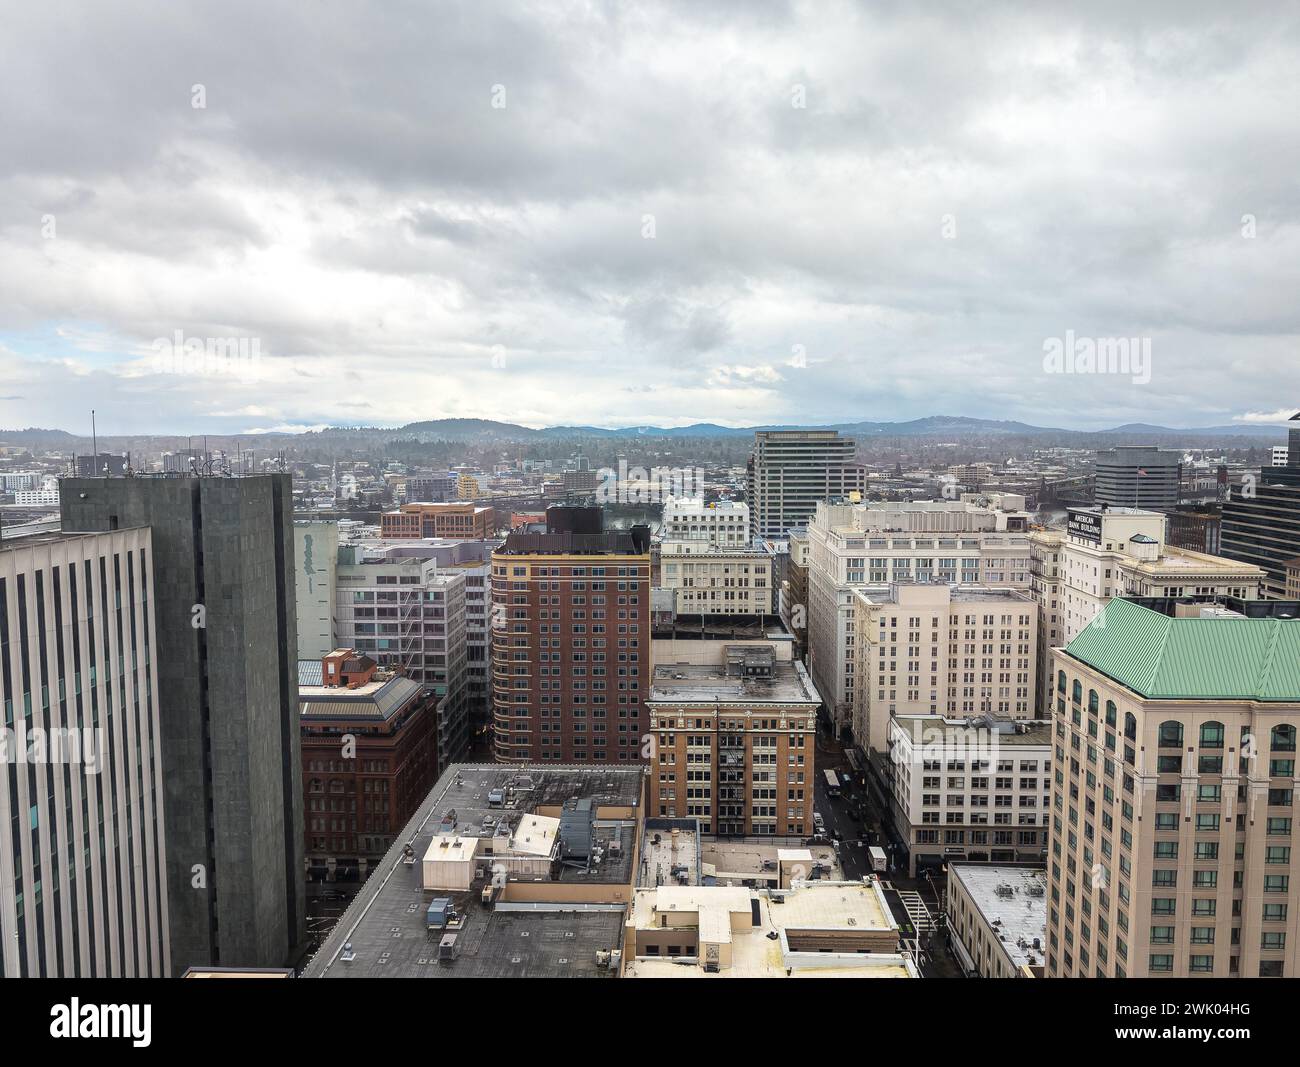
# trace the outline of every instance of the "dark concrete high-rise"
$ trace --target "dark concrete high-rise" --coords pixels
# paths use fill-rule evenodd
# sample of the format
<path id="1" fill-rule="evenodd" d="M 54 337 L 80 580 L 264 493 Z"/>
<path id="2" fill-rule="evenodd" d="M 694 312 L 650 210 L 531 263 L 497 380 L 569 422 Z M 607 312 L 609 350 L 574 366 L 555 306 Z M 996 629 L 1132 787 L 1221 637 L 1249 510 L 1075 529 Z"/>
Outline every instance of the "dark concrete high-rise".
<path id="1" fill-rule="evenodd" d="M 1180 497 L 1181 453 L 1161 449 L 1153 445 L 1122 445 L 1111 449 L 1099 450 L 1096 455 L 1094 504 L 1112 507 L 1129 507 L 1168 513 L 1176 508 Z"/>
<path id="2" fill-rule="evenodd" d="M 865 491 L 865 468 L 856 462 L 856 441 L 833 430 L 775 430 L 756 432 L 754 448 L 748 462 L 746 495 L 752 537 L 758 539 L 784 538 L 791 529 L 806 527 L 813 517 L 817 503 Z"/>
<path id="3" fill-rule="evenodd" d="M 277 474 L 237 478 L 188 477 L 64 479 L 60 484 L 63 531 L 92 532 L 144 526 L 151 527 L 157 642 L 152 667 L 158 678 L 170 938 L 173 973 L 194 965 L 276 966 L 286 963 L 304 937 L 304 830 L 297 686 L 291 479 Z"/>
<path id="4" fill-rule="evenodd" d="M 1269 599 L 1287 599 L 1286 578 L 1287 563 L 1295 557 L 1300 546 L 1300 465 L 1282 467 L 1263 467 L 1256 476 L 1252 471 L 1240 485 L 1234 486 L 1222 512 L 1220 553 L 1225 557 L 1259 566 L 1268 573 L 1260 592 Z"/>

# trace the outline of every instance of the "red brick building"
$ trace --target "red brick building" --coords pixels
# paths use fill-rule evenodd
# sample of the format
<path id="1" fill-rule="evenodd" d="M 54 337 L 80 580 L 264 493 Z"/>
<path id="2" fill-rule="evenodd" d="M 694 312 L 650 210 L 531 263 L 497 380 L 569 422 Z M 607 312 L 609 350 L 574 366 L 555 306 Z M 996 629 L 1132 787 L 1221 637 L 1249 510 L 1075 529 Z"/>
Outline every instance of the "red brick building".
<path id="1" fill-rule="evenodd" d="M 299 661 L 299 692 L 306 848 L 312 880 L 363 869 L 383 856 L 437 779 L 436 694 L 418 683 L 392 671 L 380 671 L 371 658 L 343 648 L 319 660 Z"/>

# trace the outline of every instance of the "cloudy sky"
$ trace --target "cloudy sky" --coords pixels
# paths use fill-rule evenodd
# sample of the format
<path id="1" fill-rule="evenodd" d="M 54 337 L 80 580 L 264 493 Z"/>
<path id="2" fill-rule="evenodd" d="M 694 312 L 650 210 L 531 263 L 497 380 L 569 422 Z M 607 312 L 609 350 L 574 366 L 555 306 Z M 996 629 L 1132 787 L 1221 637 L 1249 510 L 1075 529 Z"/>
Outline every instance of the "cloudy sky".
<path id="1" fill-rule="evenodd" d="M 0 41 L 0 426 L 86 429 L 94 406 L 101 432 L 214 432 L 479 416 L 537 425 L 822 422 L 961 414 L 1090 429 L 1136 420 L 1196 426 L 1265 419 L 1300 406 L 1300 10 L 1295 3 L 1095 2 L 1084 4 L 861 3 L 607 4 L 274 2 L 59 4 L 6 5 Z M 1088 344 L 1127 337 L 1140 364 L 1112 373 L 1048 373 L 1043 360 L 1055 341 Z"/>

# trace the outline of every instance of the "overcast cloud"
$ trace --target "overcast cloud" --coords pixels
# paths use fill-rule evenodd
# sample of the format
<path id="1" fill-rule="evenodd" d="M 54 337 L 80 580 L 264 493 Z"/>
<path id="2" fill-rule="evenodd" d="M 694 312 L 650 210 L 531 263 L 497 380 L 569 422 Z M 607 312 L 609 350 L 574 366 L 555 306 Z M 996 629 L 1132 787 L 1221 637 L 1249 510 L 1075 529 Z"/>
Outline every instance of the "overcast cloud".
<path id="1" fill-rule="evenodd" d="M 0 425 L 84 429 L 95 406 L 101 432 L 205 432 L 479 416 L 536 425 L 824 422 L 962 414 L 1091 429 L 1132 421 L 1208 426 L 1300 408 L 1300 135 L 1300 17 L 1296 3 L 877 4 L 606 4 L 272 2 L 61 4 L 5 4 L 0 42 Z M 1150 382 L 1125 374 L 1046 374 L 1044 343 L 1072 336 L 1150 339 Z M 245 338 L 245 358 L 172 374 L 155 340 Z"/>

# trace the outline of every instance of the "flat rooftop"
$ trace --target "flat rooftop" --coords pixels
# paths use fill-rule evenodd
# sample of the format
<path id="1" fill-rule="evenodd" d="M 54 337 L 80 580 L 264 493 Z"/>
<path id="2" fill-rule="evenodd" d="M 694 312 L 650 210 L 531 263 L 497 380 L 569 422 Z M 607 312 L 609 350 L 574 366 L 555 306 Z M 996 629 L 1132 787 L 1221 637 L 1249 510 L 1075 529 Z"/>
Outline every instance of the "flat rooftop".
<path id="1" fill-rule="evenodd" d="M 760 703 L 793 703 L 820 704 L 821 699 L 802 665 L 788 662 L 776 662 L 771 678 L 754 678 L 729 675 L 723 665 L 662 664 L 655 667 L 647 702 L 728 702 L 741 704 Z"/>
<path id="2" fill-rule="evenodd" d="M 660 916 L 696 913 L 695 929 L 702 940 L 725 943 L 731 958 L 715 973 L 706 972 L 696 956 L 636 956 L 623 962 L 625 978 L 727 978 L 820 977 L 903 978 L 918 977 L 910 958 L 896 951 L 868 952 L 848 947 L 827 951 L 837 932 L 847 939 L 876 935 L 881 942 L 896 946 L 898 927 L 878 885 L 872 879 L 859 882 L 796 882 L 790 890 L 778 893 L 734 887 L 689 887 L 667 886 L 636 890 L 628 924 L 640 931 L 652 932 L 661 929 Z M 807 945 L 810 934 L 816 947 Z"/>
<path id="3" fill-rule="evenodd" d="M 793 642 L 793 637 L 776 614 L 764 615 L 687 614 L 678 613 L 669 621 L 655 623 L 653 627 L 654 639 L 693 640 L 763 640 Z M 664 591 L 675 595 L 676 590 L 670 589 Z"/>
<path id="4" fill-rule="evenodd" d="M 969 583 L 902 583 L 906 588 L 944 586 L 949 590 L 950 603 L 1001 602 L 1023 604 L 1034 604 L 1032 597 L 1022 589 Z M 870 602 L 883 604 L 898 603 L 898 584 L 854 586 L 862 597 Z"/>
<path id="5" fill-rule="evenodd" d="M 302 977 L 598 977 L 612 973 L 595 965 L 595 952 L 621 948 L 624 906 L 613 904 L 510 903 L 499 901 L 490 908 L 482 905 L 477 889 L 461 894 L 422 889 L 422 859 L 437 833 L 490 838 L 484 819 L 518 821 L 542 808 L 559 810 L 568 799 L 591 797 L 599 809 L 630 808 L 638 819 L 644 772 L 639 767 L 506 765 L 461 763 L 450 766 L 439 779 L 387 854 L 380 860 L 322 946 L 303 970 Z M 564 865 L 555 882 L 527 884 L 630 884 L 636 827 L 633 820 L 597 819 L 594 838 L 603 842 L 617 835 L 622 843 L 621 857 L 608 858 L 596 869 Z M 437 951 L 441 933 L 426 930 L 425 913 L 430 900 L 449 895 L 466 922 L 456 933 L 459 956 L 453 964 L 438 964 Z M 508 790 L 506 804 L 489 806 L 488 793 Z M 403 847 L 410 842 L 416 862 L 404 863 Z M 344 944 L 351 944 L 351 960 L 344 960 Z"/>
<path id="6" fill-rule="evenodd" d="M 746 881 L 769 880 L 775 882 L 779 873 L 779 853 L 787 851 L 787 846 L 775 843 L 767 844 L 741 842 L 708 838 L 701 843 L 701 880 L 706 884 L 740 884 Z M 833 847 L 829 844 L 803 847 L 799 850 L 811 853 L 811 863 L 826 872 L 825 877 L 831 881 L 843 879 L 843 872 Z"/>
<path id="7" fill-rule="evenodd" d="M 999 939 L 1015 966 L 1043 966 L 1045 955 L 1047 915 L 1046 871 L 1038 869 L 953 863 L 949 865 L 949 877 L 960 882 L 970 897 L 973 905 L 998 934 Z M 1036 938 L 1040 947 L 1036 950 L 1033 945 Z"/>
<path id="8" fill-rule="evenodd" d="M 938 715 L 898 715 L 891 720 L 912 735 L 914 742 L 925 743 L 931 739 L 936 730 L 951 731 L 955 734 L 961 731 L 985 728 L 995 730 L 997 747 L 1050 747 L 1052 743 L 1052 725 L 1047 721 L 1033 721 L 1020 723 L 1024 730 L 1011 728 L 999 729 L 1013 725 L 1013 721 L 993 719 L 993 726 L 981 718 L 961 719 L 946 718 Z"/>
<path id="9" fill-rule="evenodd" d="M 648 818 L 644 824 L 641 846 L 641 860 L 637 875 L 637 886 L 652 887 L 665 884 L 699 885 L 701 881 L 701 836 L 697 819 L 662 819 Z"/>

